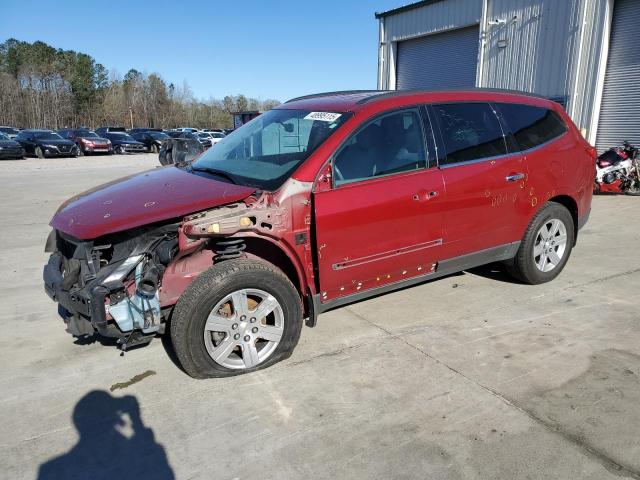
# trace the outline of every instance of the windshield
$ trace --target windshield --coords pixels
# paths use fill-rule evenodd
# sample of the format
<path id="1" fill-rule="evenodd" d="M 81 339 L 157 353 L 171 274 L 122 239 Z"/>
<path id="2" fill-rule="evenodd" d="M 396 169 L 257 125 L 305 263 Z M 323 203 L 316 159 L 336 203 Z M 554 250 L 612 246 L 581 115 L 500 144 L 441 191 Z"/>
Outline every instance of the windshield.
<path id="1" fill-rule="evenodd" d="M 15 134 L 19 133 L 19 130 L 14 128 L 8 127 L 2 127 L 1 129 L 0 127 L 0 132 Z"/>
<path id="2" fill-rule="evenodd" d="M 277 189 L 309 155 L 350 117 L 349 113 L 314 112 L 299 110 L 273 109 L 263 114 L 236 130 L 218 142 L 214 148 L 208 150 L 190 167 L 192 171 L 211 170 L 213 174 L 220 172 L 237 183 L 272 191 Z"/>
<path id="3" fill-rule="evenodd" d="M 56 133 L 50 132 L 38 132 L 40 133 L 35 133 L 35 138 L 39 140 L 64 140 L 61 136 Z"/>
<path id="4" fill-rule="evenodd" d="M 161 140 L 163 139 L 170 138 L 166 133 L 162 132 L 158 132 L 150 131 L 151 132 L 146 132 L 154 139 Z"/>
<path id="5" fill-rule="evenodd" d="M 78 130 L 80 131 L 76 131 L 76 136 L 82 137 L 85 138 L 100 138 L 97 134 L 91 131 L 87 130 Z"/>
<path id="6" fill-rule="evenodd" d="M 200 133 L 197 135 L 201 138 L 210 138 L 210 135 L 207 133 Z"/>
<path id="7" fill-rule="evenodd" d="M 211 137 L 216 138 L 224 138 L 225 136 L 224 134 L 215 132 L 213 133 L 211 133 Z"/>
<path id="8" fill-rule="evenodd" d="M 106 134 L 107 138 L 124 141 L 124 140 L 129 141 L 135 141 L 131 136 L 125 133 L 117 132 L 110 132 Z"/>

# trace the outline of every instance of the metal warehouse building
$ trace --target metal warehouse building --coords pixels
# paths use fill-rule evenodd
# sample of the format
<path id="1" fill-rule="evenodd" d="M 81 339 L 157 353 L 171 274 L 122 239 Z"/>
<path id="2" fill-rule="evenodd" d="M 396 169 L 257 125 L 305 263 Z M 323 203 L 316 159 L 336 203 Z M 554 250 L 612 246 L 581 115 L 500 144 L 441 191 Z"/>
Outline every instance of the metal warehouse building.
<path id="1" fill-rule="evenodd" d="M 601 150 L 627 140 L 640 145 L 640 0 L 425 0 L 377 14 L 380 23 L 378 89 L 429 89 L 482 87 L 520 90 L 540 94 L 561 102 L 587 139 Z"/>

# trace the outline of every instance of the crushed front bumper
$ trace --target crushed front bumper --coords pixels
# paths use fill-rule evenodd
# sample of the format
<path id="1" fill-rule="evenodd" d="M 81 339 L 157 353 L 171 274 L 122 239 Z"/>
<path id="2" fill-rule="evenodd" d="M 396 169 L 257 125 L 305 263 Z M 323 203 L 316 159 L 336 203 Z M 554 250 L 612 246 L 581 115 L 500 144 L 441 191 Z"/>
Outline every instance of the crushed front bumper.
<path id="1" fill-rule="evenodd" d="M 62 255 L 57 252 L 52 254 L 43 271 L 43 276 L 45 291 L 51 299 L 59 303 L 58 312 L 67 326 L 67 332 L 78 337 L 93 334 L 94 330 L 104 337 L 120 338 L 126 335 L 113 324 L 106 320 L 105 299 L 109 292 L 107 288 L 101 285 L 88 284 L 83 288 L 64 289 L 64 277 L 62 271 Z"/>

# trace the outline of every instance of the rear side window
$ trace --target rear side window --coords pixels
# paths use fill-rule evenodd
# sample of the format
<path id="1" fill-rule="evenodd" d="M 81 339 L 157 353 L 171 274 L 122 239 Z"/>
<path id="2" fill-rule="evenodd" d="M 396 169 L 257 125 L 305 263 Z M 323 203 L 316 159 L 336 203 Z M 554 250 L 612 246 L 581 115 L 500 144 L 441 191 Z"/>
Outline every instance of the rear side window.
<path id="1" fill-rule="evenodd" d="M 457 163 L 475 160 L 506 154 L 507 150 L 503 131 L 493 108 L 487 103 L 456 103 L 454 104 L 437 104 L 433 106 L 443 139 L 447 158 L 441 164 Z"/>
<path id="2" fill-rule="evenodd" d="M 508 127 L 515 139 L 521 150 L 529 149 L 545 143 L 558 137 L 567 131 L 567 126 L 556 112 L 545 108 L 526 105 L 501 103 L 497 105 Z"/>

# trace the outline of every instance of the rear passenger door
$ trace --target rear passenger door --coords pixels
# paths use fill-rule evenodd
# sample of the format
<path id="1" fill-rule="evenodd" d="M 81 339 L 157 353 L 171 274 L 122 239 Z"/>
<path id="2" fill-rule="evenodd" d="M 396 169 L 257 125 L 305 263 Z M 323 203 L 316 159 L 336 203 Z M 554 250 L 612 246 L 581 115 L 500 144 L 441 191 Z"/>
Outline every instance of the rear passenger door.
<path id="1" fill-rule="evenodd" d="M 446 153 L 439 161 L 447 194 L 445 206 L 443 260 L 508 244 L 520 240 L 520 217 L 527 212 L 526 206 L 529 201 L 525 186 L 528 171 L 524 158 L 513 146 L 512 138 L 506 134 L 499 119 L 499 114 L 489 102 L 459 103 L 437 104 L 430 106 L 430 111 L 439 130 L 441 147 Z"/>

